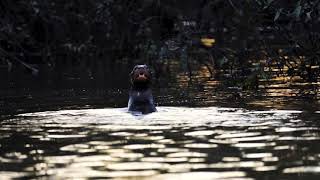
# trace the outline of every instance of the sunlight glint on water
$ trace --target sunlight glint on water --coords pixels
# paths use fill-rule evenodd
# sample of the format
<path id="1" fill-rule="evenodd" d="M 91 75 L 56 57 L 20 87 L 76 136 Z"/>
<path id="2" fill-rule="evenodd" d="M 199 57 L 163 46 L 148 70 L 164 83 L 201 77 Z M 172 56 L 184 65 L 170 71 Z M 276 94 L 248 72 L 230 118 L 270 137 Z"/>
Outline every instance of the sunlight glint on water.
<path id="1" fill-rule="evenodd" d="M 285 177 L 299 173 L 307 177 L 319 173 L 319 167 L 320 152 L 312 145 L 319 142 L 319 128 L 311 125 L 299 118 L 301 111 L 274 110 L 264 111 L 251 111 L 243 109 L 210 107 L 205 108 L 163 107 L 158 107 L 158 112 L 139 116 L 128 113 L 125 108 L 115 109 L 94 109 L 53 111 L 22 114 L 2 122 L 0 127 L 1 139 L 0 147 L 7 149 L 1 153 L 0 159 L 3 164 L 0 176 L 9 178 L 20 177 L 29 177 L 76 178 L 135 178 L 172 179 L 178 178 L 189 179 L 217 179 L 226 178 L 249 179 L 257 179 L 261 176 L 268 176 Z M 304 156 L 300 156 L 295 152 L 303 152 Z M 21 148 L 11 148 L 17 145 Z M 14 141 L 16 144 L 9 143 Z"/>

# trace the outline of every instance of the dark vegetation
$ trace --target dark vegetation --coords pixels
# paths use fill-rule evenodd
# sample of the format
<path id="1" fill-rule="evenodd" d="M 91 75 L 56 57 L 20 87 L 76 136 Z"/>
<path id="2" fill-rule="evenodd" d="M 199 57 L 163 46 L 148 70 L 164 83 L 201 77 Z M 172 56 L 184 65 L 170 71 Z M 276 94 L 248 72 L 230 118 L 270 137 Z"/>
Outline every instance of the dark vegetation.
<path id="1" fill-rule="evenodd" d="M 103 77 L 112 76 L 118 73 L 128 74 L 128 71 L 120 72 L 112 69 L 125 65 L 130 69 L 136 63 L 147 63 L 154 67 L 156 74 L 164 73 L 163 67 L 173 61 L 178 61 L 184 71 L 191 76 L 194 67 L 205 66 L 213 78 L 226 80 L 227 85 L 249 89 L 258 87 L 258 78 L 267 79 L 271 77 L 270 72 L 278 76 L 285 75 L 291 77 L 298 77 L 300 81 L 314 83 L 318 81 L 319 71 L 320 43 L 320 1 L 296 0 L 207 0 L 196 1 L 192 0 L 181 1 L 165 0 L 143 0 L 139 1 L 125 0 L 72 0 L 66 1 L 50 0 L 0 0 L 0 62 L 1 70 L 6 70 L 10 78 L 6 82 L 7 86 L 13 86 L 9 74 L 25 71 L 48 84 L 56 82 L 55 86 L 59 86 L 58 82 L 65 78 L 77 78 L 103 81 Z M 211 44 L 202 43 L 201 39 L 215 39 Z"/>

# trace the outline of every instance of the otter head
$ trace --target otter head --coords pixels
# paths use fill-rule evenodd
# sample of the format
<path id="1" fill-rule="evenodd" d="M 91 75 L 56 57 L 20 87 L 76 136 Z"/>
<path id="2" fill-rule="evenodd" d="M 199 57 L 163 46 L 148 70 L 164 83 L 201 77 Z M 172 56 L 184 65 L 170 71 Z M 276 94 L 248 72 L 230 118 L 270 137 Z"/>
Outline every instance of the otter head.
<path id="1" fill-rule="evenodd" d="M 151 83 L 152 75 L 150 70 L 147 65 L 136 65 L 133 69 L 131 73 L 130 74 L 130 78 L 131 82 L 134 87 L 141 87 L 141 88 L 145 87 L 147 88 Z"/>

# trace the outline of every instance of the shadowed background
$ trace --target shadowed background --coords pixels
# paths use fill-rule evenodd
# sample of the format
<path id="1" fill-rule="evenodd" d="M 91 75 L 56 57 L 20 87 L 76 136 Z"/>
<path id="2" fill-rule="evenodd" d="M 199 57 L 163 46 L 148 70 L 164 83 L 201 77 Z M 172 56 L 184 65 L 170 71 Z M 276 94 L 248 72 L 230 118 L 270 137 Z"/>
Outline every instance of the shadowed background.
<path id="1" fill-rule="evenodd" d="M 280 103 L 289 99 L 307 99 L 317 104 L 319 91 L 319 10 L 319 1 L 266 1 L 262 0 L 250 1 L 223 1 L 219 0 L 185 1 L 147 0 L 136 2 L 125 0 L 115 1 L 111 0 L 69 1 L 43 1 L 39 0 L 27 1 L 13 1 L 5 0 L 0 2 L 1 27 L 0 32 L 0 104 L 2 112 L 10 113 L 46 108 L 99 106 L 122 107 L 126 106 L 128 86 L 128 73 L 136 63 L 150 64 L 154 72 L 154 89 L 156 93 L 157 102 L 162 105 L 206 106 L 221 103 L 226 99 L 226 104 L 231 101 L 247 103 L 249 97 L 255 97 L 254 102 L 259 98 L 269 98 Z M 271 102 L 267 100 L 261 103 Z"/>

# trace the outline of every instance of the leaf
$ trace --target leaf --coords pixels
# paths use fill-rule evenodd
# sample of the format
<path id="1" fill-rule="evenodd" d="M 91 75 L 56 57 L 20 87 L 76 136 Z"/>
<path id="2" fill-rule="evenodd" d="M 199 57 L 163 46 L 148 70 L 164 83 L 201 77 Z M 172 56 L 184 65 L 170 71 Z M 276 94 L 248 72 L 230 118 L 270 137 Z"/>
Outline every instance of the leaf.
<path id="1" fill-rule="evenodd" d="M 275 18 L 274 16 L 274 21 L 276 21 L 279 17 L 283 9 L 284 8 L 280 8 L 276 13 Z"/>
<path id="2" fill-rule="evenodd" d="M 301 11 L 302 8 L 301 5 L 298 5 L 294 11 L 293 14 L 296 18 L 299 18 Z"/>
<path id="3" fill-rule="evenodd" d="M 307 13 L 306 14 L 306 21 L 312 20 L 311 19 L 311 13 L 313 11 L 311 11 Z"/>
<path id="4" fill-rule="evenodd" d="M 263 4 L 259 1 L 261 0 L 255 0 L 258 4 L 259 5 L 261 6 Z"/>
<path id="5" fill-rule="evenodd" d="M 274 0 L 266 0 L 268 1 L 264 1 L 264 5 L 265 4 L 263 9 L 265 9 L 269 8 L 271 4 Z"/>
<path id="6" fill-rule="evenodd" d="M 223 57 L 217 60 L 219 68 L 220 67 L 224 66 L 223 65 L 223 64 L 228 63 L 229 60 L 224 56 Z"/>
<path id="7" fill-rule="evenodd" d="M 211 38 L 201 38 L 200 40 L 203 46 L 204 45 L 206 47 L 212 47 L 215 42 L 215 39 Z"/>
<path id="8" fill-rule="evenodd" d="M 180 49 L 180 57 L 182 64 L 182 66 L 184 71 L 187 71 L 188 57 L 187 51 L 187 47 L 185 45 L 184 47 Z"/>
<path id="9" fill-rule="evenodd" d="M 12 71 L 13 63 L 11 61 L 7 60 L 8 68 L 7 67 L 9 73 L 10 72 Z"/>
<path id="10" fill-rule="evenodd" d="M 268 0 L 268 5 L 269 5 L 275 0 Z"/>
<path id="11" fill-rule="evenodd" d="M 166 58 L 168 58 L 168 54 L 169 54 L 168 50 L 166 46 L 162 46 L 160 49 L 159 56 L 158 60 L 161 61 L 165 59 Z"/>

